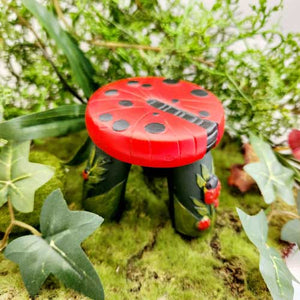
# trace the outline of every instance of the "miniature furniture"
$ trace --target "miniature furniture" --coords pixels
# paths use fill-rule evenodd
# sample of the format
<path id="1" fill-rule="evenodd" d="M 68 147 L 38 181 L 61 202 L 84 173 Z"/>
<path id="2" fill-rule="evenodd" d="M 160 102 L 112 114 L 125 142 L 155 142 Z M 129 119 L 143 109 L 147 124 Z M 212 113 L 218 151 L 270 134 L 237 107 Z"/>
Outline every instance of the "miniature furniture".
<path id="1" fill-rule="evenodd" d="M 96 146 L 89 159 L 89 163 L 83 174 L 85 179 L 83 205 L 85 209 L 95 212 L 107 219 L 116 218 L 120 213 L 124 195 L 126 183 L 131 164 L 137 165 L 158 170 L 162 168 L 166 171 L 169 185 L 170 203 L 170 212 L 175 229 L 182 234 L 193 237 L 198 236 L 212 225 L 220 191 L 220 183 L 218 179 L 213 173 L 213 164 L 210 149 L 217 145 L 224 133 L 224 112 L 220 101 L 210 92 L 195 84 L 180 80 L 167 79 L 160 77 L 143 77 L 137 78 L 124 79 L 108 84 L 97 90 L 91 97 L 88 103 L 86 113 L 86 124 L 90 137 Z"/>

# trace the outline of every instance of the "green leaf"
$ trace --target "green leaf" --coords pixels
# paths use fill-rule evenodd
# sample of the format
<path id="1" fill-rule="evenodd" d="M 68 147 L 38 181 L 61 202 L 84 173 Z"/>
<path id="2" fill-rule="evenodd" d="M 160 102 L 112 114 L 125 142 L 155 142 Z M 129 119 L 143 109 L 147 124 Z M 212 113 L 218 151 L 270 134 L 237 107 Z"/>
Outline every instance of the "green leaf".
<path id="1" fill-rule="evenodd" d="M 200 206 L 204 204 L 199 200 L 197 198 L 191 197 L 192 200 L 195 205 L 196 206 Z"/>
<path id="2" fill-rule="evenodd" d="M 8 142 L 7 140 L 0 138 L 0 148 L 6 145 Z"/>
<path id="3" fill-rule="evenodd" d="M 260 250 L 260 261 L 259 268 L 265 282 L 274 300 L 293 300 L 294 290 L 292 283 L 293 279 L 295 282 L 296 280 L 290 272 L 285 263 L 278 252 L 273 248 L 267 247 Z"/>
<path id="4" fill-rule="evenodd" d="M 46 30 L 50 36 L 50 37 L 54 39 L 57 45 L 63 52 L 66 56 L 70 64 L 72 71 L 74 77 L 78 84 L 82 89 L 86 97 L 89 98 L 92 93 L 96 90 L 97 86 L 93 79 L 95 71 L 90 62 L 86 57 L 79 47 L 77 43 L 67 32 L 63 30 L 54 14 L 50 11 L 48 11 L 45 7 L 34 0 L 23 0 L 23 3 L 28 10 L 37 18 L 40 23 Z"/>
<path id="5" fill-rule="evenodd" d="M 298 190 L 297 193 L 296 201 L 297 211 L 300 216 L 300 190 Z"/>
<path id="6" fill-rule="evenodd" d="M 293 290 L 292 280 L 296 280 L 290 272 L 280 255 L 274 248 L 269 247 L 266 243 L 268 230 L 267 220 L 263 211 L 260 211 L 256 216 L 249 216 L 241 210 L 237 208 L 237 211 L 244 229 L 248 237 L 254 245 L 258 248 L 260 255 L 260 261 L 259 268 L 265 282 L 274 300 L 289 300 L 293 299 L 294 288 Z"/>
<path id="7" fill-rule="evenodd" d="M 99 182 L 103 181 L 105 177 L 104 176 L 107 171 L 109 171 L 105 167 L 106 164 L 109 163 L 105 157 L 101 155 L 96 155 L 96 147 L 93 143 L 93 147 L 91 147 L 91 150 L 87 166 L 86 167 L 89 173 L 89 178 L 86 184 L 88 186 L 93 189 Z"/>
<path id="8" fill-rule="evenodd" d="M 50 167 L 40 164 L 28 162 L 28 160 L 30 145 L 30 141 L 24 142 L 10 142 L 4 147 L 0 148 L 0 207 L 10 199 L 11 202 L 15 209 L 21 212 L 27 213 L 33 211 L 34 201 L 34 195 L 36 190 L 45 183 L 53 176 L 54 172 Z"/>
<path id="9" fill-rule="evenodd" d="M 198 175 L 197 173 L 197 184 L 199 188 L 203 188 L 206 184 L 206 182 L 199 173 Z"/>
<path id="10" fill-rule="evenodd" d="M 1 99 L 0 102 L 0 122 L 3 121 L 4 117 L 3 116 L 4 110 Z"/>
<path id="11" fill-rule="evenodd" d="M 209 214 L 209 211 L 207 205 L 202 202 L 199 200 L 193 197 L 191 197 L 192 200 L 195 205 L 195 208 L 199 214 L 203 216 Z"/>
<path id="12" fill-rule="evenodd" d="M 259 162 L 248 164 L 244 166 L 244 170 L 255 180 L 264 198 L 265 202 L 269 204 L 273 202 L 277 196 L 283 199 L 287 204 L 294 205 L 294 200 L 293 191 L 292 189 L 294 184 L 293 177 L 293 172 L 279 163 L 271 148 L 268 144 L 257 137 L 251 134 L 250 139 L 251 144 L 260 160 Z"/>
<path id="13" fill-rule="evenodd" d="M 283 240 L 292 243 L 296 243 L 300 249 L 300 220 L 294 219 L 296 220 L 291 220 L 285 224 L 282 228 L 281 233 L 281 240 Z"/>
<path id="14" fill-rule="evenodd" d="M 201 167 L 203 179 L 207 181 L 208 179 L 209 181 L 210 176 L 210 172 L 206 165 L 202 164 L 201 163 Z"/>
<path id="15" fill-rule="evenodd" d="M 75 155 L 65 164 L 72 165 L 76 165 L 80 164 L 86 160 L 87 160 L 89 156 L 91 151 L 92 151 L 93 147 L 95 147 L 93 143 L 89 137 L 87 137 L 87 138 L 85 141 L 76 152 Z"/>
<path id="16" fill-rule="evenodd" d="M 52 274 L 62 281 L 66 286 L 84 294 L 93 299 L 100 300 L 104 299 L 103 289 L 99 278 L 88 258 L 80 246 L 81 242 L 93 232 L 103 221 L 104 219 L 93 213 L 80 211 L 70 211 L 67 206 L 62 194 L 60 190 L 55 190 L 46 199 L 41 212 L 40 220 L 42 237 L 30 235 L 17 238 L 8 245 L 4 253 L 6 257 L 19 265 L 21 274 L 25 285 L 30 295 L 33 296 L 37 294 L 41 286 L 48 276 Z"/>
<path id="17" fill-rule="evenodd" d="M 84 118 L 86 106 L 84 105 L 65 105 L 54 109 L 22 116 L 0 123 L 0 138 L 3 138 L 7 140 L 12 140 L 21 141 L 41 138 L 64 135 L 81 130 L 85 128 L 85 122 Z"/>
<path id="18" fill-rule="evenodd" d="M 263 247 L 267 241 L 268 227 L 267 223 L 267 219 L 263 210 L 261 210 L 258 214 L 254 216 L 250 216 L 246 214 L 241 210 L 237 207 L 237 211 L 240 219 L 242 223 L 243 227 L 246 232 L 248 237 L 253 244 L 258 248 Z"/>

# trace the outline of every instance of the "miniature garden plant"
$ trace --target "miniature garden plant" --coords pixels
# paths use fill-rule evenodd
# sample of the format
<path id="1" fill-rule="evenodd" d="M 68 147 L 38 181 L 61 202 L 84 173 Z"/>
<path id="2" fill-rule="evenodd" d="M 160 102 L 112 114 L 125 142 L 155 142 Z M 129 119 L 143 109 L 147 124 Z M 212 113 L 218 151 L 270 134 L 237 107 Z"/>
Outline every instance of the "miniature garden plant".
<path id="1" fill-rule="evenodd" d="M 260 260 L 259 269 L 265 281 L 274 300 L 287 299 L 293 299 L 294 291 L 292 280 L 297 281 L 290 272 L 278 251 L 267 244 L 268 224 L 265 213 L 261 210 L 256 216 L 249 216 L 241 210 L 237 208 L 237 212 L 247 235 L 251 241 L 257 248 L 260 254 Z"/>
<path id="2" fill-rule="evenodd" d="M 299 185 L 300 171 L 298 159 L 277 151 L 281 145 L 275 144 L 274 139 L 296 124 L 299 111 L 299 58 L 300 50 L 298 34 L 285 35 L 275 29 L 265 27 L 267 20 L 282 7 L 282 2 L 271 7 L 263 0 L 252 6 L 252 14 L 243 18 L 238 15 L 239 1 L 230 0 L 226 1 L 217 0 L 210 11 L 196 1 L 185 7 L 178 2 L 168 2 L 164 8 L 158 1 L 133 1 L 123 5 L 118 1 L 104 1 L 101 9 L 84 1 L 77 1 L 71 4 L 64 4 L 62 10 L 57 0 L 50 3 L 48 9 L 34 0 L 23 0 L 21 5 L 15 1 L 2 1 L 4 10 L 0 12 L 0 45 L 9 73 L 6 81 L 16 81 L 14 89 L 8 84 L 0 87 L 0 115 L 10 120 L 0 122 L 0 155 L 6 155 L 15 148 L 22 147 L 23 159 L 27 158 L 29 144 L 28 140 L 68 134 L 85 128 L 84 115 L 86 100 L 97 87 L 114 79 L 146 74 L 191 80 L 214 91 L 223 101 L 227 114 L 228 132 L 235 138 L 249 137 L 252 145 L 260 161 L 246 165 L 245 169 L 257 183 L 266 203 L 271 204 L 267 211 L 269 220 L 280 213 L 292 214 L 274 210 L 272 204 L 278 196 L 290 204 L 294 204 L 293 189 L 295 180 Z M 50 236 L 52 232 L 44 223 L 53 219 L 53 209 L 51 200 L 61 207 L 65 214 L 71 216 L 63 202 L 61 193 L 57 190 L 47 198 L 41 216 L 41 234 L 34 228 L 14 219 L 13 208 L 28 211 L 32 209 L 33 194 L 24 201 L 15 193 L 14 186 L 22 185 L 27 193 L 29 177 L 16 176 L 9 179 L 0 178 L 0 205 L 9 205 L 12 221 L 1 243 L 2 248 L 6 246 L 8 236 L 14 226 L 22 226 L 30 230 L 34 235 L 17 239 L 6 247 L 5 255 L 20 264 L 22 274 L 26 274 L 22 260 L 28 253 L 21 257 L 14 255 L 14 248 L 24 246 L 27 241 L 35 241 L 39 247 L 54 249 Z M 292 277 L 277 252 L 266 245 L 267 222 L 263 212 L 251 217 L 238 210 L 242 224 L 251 241 L 258 247 L 261 255 L 260 270 L 274 299 L 292 299 Z M 294 214 L 292 219 L 282 229 L 282 239 L 299 245 L 299 216 Z M 83 238 L 75 226 L 72 250 L 65 245 L 55 254 L 72 252 L 80 263 L 88 261 L 79 246 Z M 54 266 L 44 271 L 54 273 L 67 285 L 85 293 L 85 286 L 74 285 L 73 276 L 66 278 Z M 69 163 L 79 163 L 86 159 L 92 147 L 89 138 Z M 102 286 L 88 262 L 87 267 L 91 273 L 92 284 L 98 283 L 98 296 L 102 298 Z M 87 237 L 101 222 L 101 218 L 90 215 L 93 220 L 85 232 Z M 248 44 L 250 39 L 260 37 L 265 45 L 263 49 L 253 48 Z M 28 286 L 28 279 L 23 278 L 32 296 L 37 292 L 42 281 L 33 286 Z M 44 30 L 31 25 L 33 16 L 37 18 Z M 298 153 L 297 139 L 292 138 L 291 146 L 294 153 Z M 210 194 L 217 194 L 218 190 L 207 189 L 206 201 L 211 202 Z M 169 9 L 175 5 L 184 13 L 178 16 Z M 52 171 L 44 166 L 47 176 L 38 178 L 45 183 Z M 21 71 L 17 72 L 12 65 L 11 58 L 19 63 Z M 159 39 L 159 46 L 150 45 L 154 35 Z M 198 185 L 203 186 L 206 178 L 198 178 Z M 87 52 L 83 53 L 78 44 L 85 45 Z M 20 103 L 17 99 L 31 99 Z M 249 135 L 251 131 L 262 136 Z M 261 239 L 254 237 L 259 231 Z M 297 205 L 299 211 L 299 191 Z M 256 222 L 261 226 L 252 226 Z M 200 226 L 208 226 L 205 222 Z M 33 42 L 29 37 L 33 35 Z M 195 205 L 199 204 L 195 198 Z"/>
<path id="3" fill-rule="evenodd" d="M 250 216 L 241 210 L 237 209 L 238 214 L 241 220 L 244 230 L 251 241 L 258 249 L 260 253 L 260 270 L 265 281 L 272 295 L 273 299 L 293 299 L 293 291 L 292 280 L 297 281 L 291 274 L 282 258 L 277 250 L 267 245 L 268 222 L 274 214 L 287 214 L 295 219 L 290 221 L 282 228 L 281 237 L 282 240 L 299 245 L 300 224 L 298 215 L 285 211 L 277 211 L 271 209 L 268 215 L 268 220 L 263 210 L 254 216 Z M 251 163 L 244 166 L 245 171 L 255 180 L 261 192 L 266 203 L 271 204 L 279 197 L 290 205 L 295 205 L 294 188 L 295 185 L 294 178 L 296 174 L 290 169 L 285 167 L 280 163 L 269 145 L 261 139 L 251 133 L 250 141 L 259 159 L 258 162 Z M 299 204 L 297 200 L 297 206 L 299 212 Z M 299 174 L 299 164 L 297 170 Z"/>
<path id="4" fill-rule="evenodd" d="M 66 286 L 78 291 L 94 299 L 104 299 L 103 289 L 97 274 L 80 246 L 81 242 L 95 230 L 99 227 L 103 220 L 100 216 L 88 212 L 70 211 L 67 206 L 60 190 L 55 190 L 46 198 L 41 211 L 40 222 L 40 232 L 30 225 L 15 219 L 14 209 L 21 212 L 32 212 L 34 205 L 34 194 L 36 190 L 53 176 L 54 172 L 50 167 L 28 161 L 30 142 L 10 142 L 0 148 L 0 206 L 8 204 L 11 221 L 5 232 L 4 236 L 0 242 L 0 250 L 5 249 L 5 256 L 19 265 L 22 278 L 30 296 L 35 296 L 48 276 L 52 274 L 61 280 Z M 15 226 L 21 226 L 32 234 L 20 237 L 8 244 L 9 236 Z"/>

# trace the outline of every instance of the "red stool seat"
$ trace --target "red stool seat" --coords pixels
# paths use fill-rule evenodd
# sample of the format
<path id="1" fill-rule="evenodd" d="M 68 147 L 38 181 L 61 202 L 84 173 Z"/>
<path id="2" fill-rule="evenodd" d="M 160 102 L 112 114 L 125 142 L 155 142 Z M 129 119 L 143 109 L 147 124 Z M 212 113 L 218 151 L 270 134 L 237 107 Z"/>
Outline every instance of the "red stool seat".
<path id="1" fill-rule="evenodd" d="M 123 79 L 106 85 L 96 91 L 91 97 L 88 103 L 86 113 L 86 124 L 90 137 L 97 146 L 112 157 L 124 162 L 149 167 L 171 168 L 190 164 L 200 159 L 213 147 L 220 141 L 224 131 L 224 113 L 222 105 L 215 95 L 195 84 L 181 80 L 177 81 L 158 77 L 144 77 L 138 78 Z"/>

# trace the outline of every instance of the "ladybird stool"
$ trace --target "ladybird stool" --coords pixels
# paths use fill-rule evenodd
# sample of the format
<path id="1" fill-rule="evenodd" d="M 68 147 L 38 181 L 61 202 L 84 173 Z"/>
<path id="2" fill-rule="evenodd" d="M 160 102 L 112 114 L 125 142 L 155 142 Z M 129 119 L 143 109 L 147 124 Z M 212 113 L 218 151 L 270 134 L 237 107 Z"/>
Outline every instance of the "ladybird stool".
<path id="1" fill-rule="evenodd" d="M 116 218 L 120 213 L 123 201 L 127 179 L 131 164 L 143 166 L 146 170 L 161 171 L 168 176 L 170 200 L 170 212 L 175 229 L 182 234 L 187 236 L 196 237 L 212 226 L 220 190 L 220 183 L 213 171 L 213 165 L 210 149 L 219 143 L 224 131 L 224 111 L 222 105 L 215 95 L 199 86 L 188 81 L 167 79 L 160 77 L 142 77 L 138 78 L 123 79 L 106 85 L 96 91 L 89 100 L 86 111 L 86 124 L 89 135 L 96 146 L 89 159 L 88 165 L 83 174 L 84 178 L 84 192 L 83 205 L 85 209 L 95 212 L 102 216 L 107 220 Z"/>

